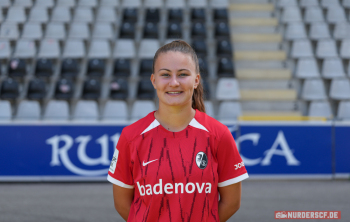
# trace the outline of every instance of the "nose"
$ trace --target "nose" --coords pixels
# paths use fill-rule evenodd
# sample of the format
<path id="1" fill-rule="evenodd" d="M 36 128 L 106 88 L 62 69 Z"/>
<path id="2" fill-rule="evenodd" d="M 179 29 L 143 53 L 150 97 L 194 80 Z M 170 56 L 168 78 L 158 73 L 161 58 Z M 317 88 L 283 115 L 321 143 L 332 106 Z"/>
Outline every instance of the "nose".
<path id="1" fill-rule="evenodd" d="M 171 80 L 170 78 L 169 86 L 174 87 L 175 87 L 179 86 L 179 82 L 177 78 L 177 75 L 172 75 Z"/>

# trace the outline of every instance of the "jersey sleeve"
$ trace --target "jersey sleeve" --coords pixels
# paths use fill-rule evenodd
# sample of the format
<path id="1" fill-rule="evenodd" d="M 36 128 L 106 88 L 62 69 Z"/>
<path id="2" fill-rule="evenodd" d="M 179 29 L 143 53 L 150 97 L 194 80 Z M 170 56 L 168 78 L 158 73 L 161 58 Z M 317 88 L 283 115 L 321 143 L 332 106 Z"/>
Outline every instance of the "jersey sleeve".
<path id="1" fill-rule="evenodd" d="M 125 136 L 122 132 L 117 144 L 110 166 L 108 173 L 107 180 L 116 185 L 126 188 L 130 188 L 130 189 L 134 188 L 133 178 L 132 174 L 131 153 L 130 144 Z"/>
<path id="2" fill-rule="evenodd" d="M 230 131 L 226 129 L 221 138 L 218 145 L 217 150 L 218 171 L 219 179 L 218 183 L 218 187 L 222 187 L 237 183 L 247 178 L 248 178 L 248 174 L 243 162 L 238 151 L 236 144 L 232 135 Z"/>

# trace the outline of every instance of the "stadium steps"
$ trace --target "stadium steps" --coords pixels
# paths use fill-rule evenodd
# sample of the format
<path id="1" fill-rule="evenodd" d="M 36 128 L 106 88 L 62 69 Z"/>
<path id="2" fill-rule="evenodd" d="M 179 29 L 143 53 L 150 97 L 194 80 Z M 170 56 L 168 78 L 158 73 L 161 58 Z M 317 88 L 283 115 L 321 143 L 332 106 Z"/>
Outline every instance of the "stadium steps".
<path id="1" fill-rule="evenodd" d="M 292 77 L 290 70 L 285 67 L 285 63 L 287 59 L 287 53 L 282 49 L 283 37 L 278 31 L 278 20 L 274 15 L 274 4 L 264 0 L 249 0 L 245 1 L 239 0 L 232 0 L 229 7 L 230 13 L 230 22 L 232 33 L 232 40 L 234 47 L 234 57 L 236 68 L 236 77 L 239 83 L 240 89 L 243 116 L 300 116 L 301 114 L 297 108 L 297 93 L 290 81 Z"/>

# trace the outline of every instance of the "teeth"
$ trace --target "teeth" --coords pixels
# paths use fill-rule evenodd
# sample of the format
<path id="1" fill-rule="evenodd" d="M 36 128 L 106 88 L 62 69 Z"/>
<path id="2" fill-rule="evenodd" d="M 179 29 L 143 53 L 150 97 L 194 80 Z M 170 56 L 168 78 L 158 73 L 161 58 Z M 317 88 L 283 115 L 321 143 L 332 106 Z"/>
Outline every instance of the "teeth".
<path id="1" fill-rule="evenodd" d="M 166 92 L 169 94 L 178 94 L 182 92 L 180 92 Z"/>

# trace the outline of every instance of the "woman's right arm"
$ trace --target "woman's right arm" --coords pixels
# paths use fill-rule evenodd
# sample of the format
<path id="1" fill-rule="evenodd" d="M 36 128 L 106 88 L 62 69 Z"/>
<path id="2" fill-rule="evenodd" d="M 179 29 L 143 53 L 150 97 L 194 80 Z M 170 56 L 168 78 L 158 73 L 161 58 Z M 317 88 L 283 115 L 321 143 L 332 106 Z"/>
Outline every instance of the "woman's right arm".
<path id="1" fill-rule="evenodd" d="M 124 188 L 117 185 L 113 184 L 113 192 L 114 202 L 115 208 L 120 215 L 122 216 L 125 221 L 127 221 L 129 215 L 130 209 L 133 199 L 134 193 L 134 189 Z"/>

